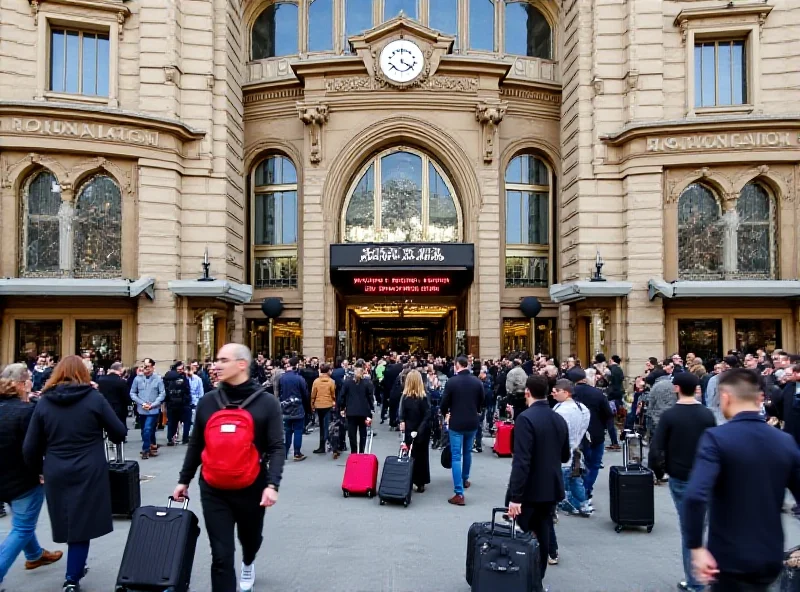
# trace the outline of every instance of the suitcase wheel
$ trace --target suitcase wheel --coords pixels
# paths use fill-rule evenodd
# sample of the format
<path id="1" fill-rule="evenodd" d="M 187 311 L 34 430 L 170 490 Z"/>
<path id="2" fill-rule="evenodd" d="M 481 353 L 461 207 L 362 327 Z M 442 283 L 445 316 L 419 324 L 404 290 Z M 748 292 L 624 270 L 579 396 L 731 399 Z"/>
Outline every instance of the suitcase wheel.
<path id="1" fill-rule="evenodd" d="M 343 496 L 343 497 L 348 498 L 350 496 L 350 492 L 344 489 L 342 490 Z"/>
<path id="2" fill-rule="evenodd" d="M 621 533 L 623 529 L 623 527 L 619 525 L 616 525 L 615 528 L 615 532 L 617 533 Z"/>
<path id="3" fill-rule="evenodd" d="M 649 525 L 651 526 L 647 526 L 646 531 L 647 529 L 647 533 L 651 533 L 653 529 L 653 525 Z"/>
<path id="4" fill-rule="evenodd" d="M 382 499 L 380 501 L 380 505 L 386 505 L 386 501 Z"/>
<path id="5" fill-rule="evenodd" d="M 374 492 L 372 489 L 368 489 L 366 494 L 369 499 L 370 497 L 370 499 L 374 497 Z"/>

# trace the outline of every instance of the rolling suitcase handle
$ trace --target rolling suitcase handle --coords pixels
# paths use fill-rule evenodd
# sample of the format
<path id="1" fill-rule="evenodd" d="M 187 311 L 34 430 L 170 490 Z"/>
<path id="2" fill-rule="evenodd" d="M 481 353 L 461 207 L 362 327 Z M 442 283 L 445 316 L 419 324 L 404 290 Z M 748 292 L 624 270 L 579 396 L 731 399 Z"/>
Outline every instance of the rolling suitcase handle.
<path id="1" fill-rule="evenodd" d="M 188 496 L 184 496 L 183 501 L 183 510 L 187 510 L 190 499 Z M 168 499 L 167 509 L 171 509 L 173 501 L 174 502 L 178 503 L 177 502 L 174 497 L 170 495 Z"/>
<path id="2" fill-rule="evenodd" d="M 410 458 L 412 450 L 413 450 L 414 440 L 417 436 L 419 432 L 411 432 L 412 439 L 411 444 L 407 450 L 405 448 L 405 444 L 403 441 L 401 444 L 400 450 L 398 454 L 398 460 L 407 460 Z"/>
<path id="3" fill-rule="evenodd" d="M 494 535 L 496 522 L 496 517 L 498 513 L 508 513 L 508 507 L 497 507 L 492 509 L 491 530 L 491 534 Z M 516 540 L 516 519 L 511 517 L 511 538 Z"/>
<path id="4" fill-rule="evenodd" d="M 641 467 L 643 464 L 643 445 L 641 435 L 635 432 L 626 429 L 622 447 L 623 451 L 623 463 L 626 468 L 631 467 Z M 630 440 L 636 440 L 638 448 L 636 456 L 632 458 L 630 447 Z"/>
<path id="5" fill-rule="evenodd" d="M 373 440 L 374 434 L 371 423 L 368 425 L 367 442 L 365 452 L 367 454 L 371 454 Z"/>
<path id="6" fill-rule="evenodd" d="M 109 450 L 112 443 L 106 437 L 105 442 L 105 450 L 107 462 L 111 464 L 125 464 L 124 443 L 117 444 L 113 444 L 115 451 L 115 459 L 112 461 L 109 454 Z"/>

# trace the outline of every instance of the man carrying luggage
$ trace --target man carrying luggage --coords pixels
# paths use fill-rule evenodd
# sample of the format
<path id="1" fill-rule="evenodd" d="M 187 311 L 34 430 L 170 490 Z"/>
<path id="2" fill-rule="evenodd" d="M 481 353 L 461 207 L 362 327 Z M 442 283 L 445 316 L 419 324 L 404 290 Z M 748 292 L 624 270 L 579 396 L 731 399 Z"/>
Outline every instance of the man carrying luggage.
<path id="1" fill-rule="evenodd" d="M 212 552 L 211 578 L 212 592 L 236 592 L 234 526 L 242 546 L 241 577 L 238 590 L 247 592 L 253 589 L 255 578 L 254 560 L 261 545 L 265 508 L 273 506 L 278 500 L 278 492 L 285 460 L 283 423 L 280 404 L 276 398 L 267 394 L 250 376 L 249 370 L 252 358 L 249 348 L 239 344 L 228 344 L 220 348 L 216 362 L 220 385 L 200 400 L 196 412 L 196 421 L 173 497 L 180 502 L 187 494 L 189 485 L 201 463 L 200 491 L 204 517 Z M 221 421 L 213 417 L 219 412 L 218 419 L 237 413 L 242 416 L 237 423 Z M 255 476 L 254 480 L 244 479 L 242 475 Z"/>
<path id="2" fill-rule="evenodd" d="M 539 542 L 540 572 L 543 578 L 547 567 L 554 506 L 564 498 L 564 489 L 562 465 L 571 458 L 569 431 L 566 421 L 549 407 L 547 397 L 549 384 L 546 379 L 538 374 L 526 379 L 525 397 L 528 408 L 516 418 L 512 467 L 508 488 L 508 515 L 516 520 L 522 531 L 534 533 Z"/>

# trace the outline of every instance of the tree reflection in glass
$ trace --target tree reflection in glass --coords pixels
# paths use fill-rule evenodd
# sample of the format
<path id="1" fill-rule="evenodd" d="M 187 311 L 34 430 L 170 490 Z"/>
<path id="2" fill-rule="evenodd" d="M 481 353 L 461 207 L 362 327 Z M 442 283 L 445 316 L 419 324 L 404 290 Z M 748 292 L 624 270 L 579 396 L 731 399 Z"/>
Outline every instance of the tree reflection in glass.
<path id="1" fill-rule="evenodd" d="M 112 274 L 121 270 L 122 227 L 121 204 L 121 194 L 118 186 L 109 176 L 98 175 L 85 184 L 81 190 L 76 203 L 74 218 L 74 263 L 76 276 L 92 276 Z"/>
<path id="2" fill-rule="evenodd" d="M 694 182 L 686 188 L 681 195 L 678 204 L 678 251 L 679 273 L 681 279 L 715 279 L 723 275 L 723 255 L 724 223 L 721 216 L 720 207 L 713 193 L 703 185 Z"/>
<path id="3" fill-rule="evenodd" d="M 381 238 L 389 242 L 410 242 L 422 240 L 423 229 L 422 218 L 422 159 L 417 155 L 406 152 L 396 152 L 382 158 L 381 165 Z"/>

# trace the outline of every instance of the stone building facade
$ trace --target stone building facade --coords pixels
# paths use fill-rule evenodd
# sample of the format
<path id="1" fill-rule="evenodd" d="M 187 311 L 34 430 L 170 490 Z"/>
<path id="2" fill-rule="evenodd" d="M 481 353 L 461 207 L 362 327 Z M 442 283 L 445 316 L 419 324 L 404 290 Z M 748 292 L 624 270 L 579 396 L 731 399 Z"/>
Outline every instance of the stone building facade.
<path id="1" fill-rule="evenodd" d="M 402 346 L 491 357 L 519 348 L 586 358 L 596 352 L 617 353 L 636 367 L 649 355 L 694 351 L 705 358 L 730 350 L 800 346 L 798 260 L 800 118 L 792 107 L 800 96 L 794 79 L 800 60 L 790 41 L 800 35 L 800 9 L 789 0 L 730 3 L 700 0 L 511 0 L 169 0 L 0 0 L 0 242 L 0 357 L 4 363 L 45 349 L 61 355 L 88 351 L 100 365 L 117 356 L 128 364 L 147 356 L 162 361 L 210 356 L 219 344 L 234 338 L 273 355 L 294 350 L 324 358 Z M 519 302 L 533 296 L 538 302 L 535 319 L 523 314 Z M 275 306 L 269 321 L 261 308 L 265 299 Z M 601 281 L 590 281 L 602 257 Z"/>

